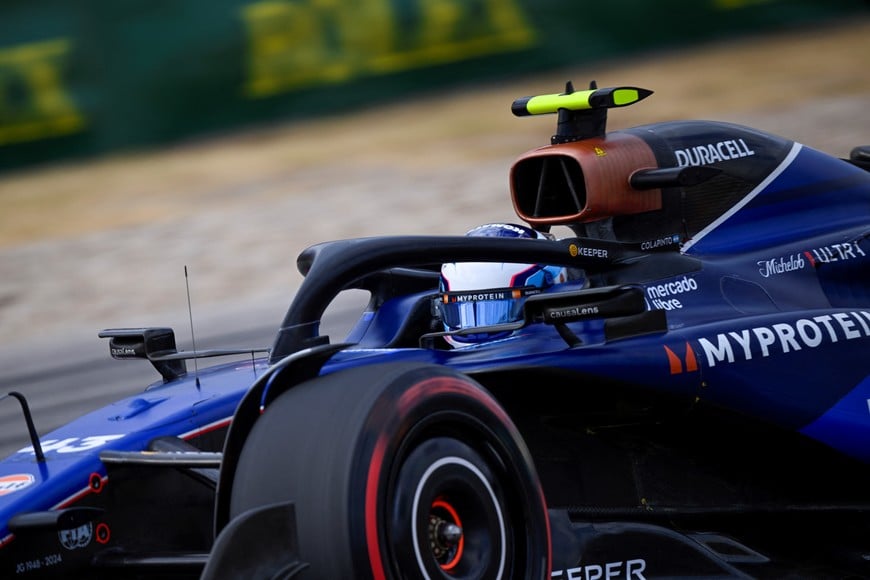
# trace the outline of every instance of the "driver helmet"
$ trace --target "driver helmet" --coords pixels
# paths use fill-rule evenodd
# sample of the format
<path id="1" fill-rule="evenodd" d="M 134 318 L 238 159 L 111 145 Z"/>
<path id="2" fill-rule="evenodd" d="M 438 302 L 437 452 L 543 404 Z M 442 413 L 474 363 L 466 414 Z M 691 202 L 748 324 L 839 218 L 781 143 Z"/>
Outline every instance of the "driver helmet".
<path id="1" fill-rule="evenodd" d="M 567 271 L 565 267 L 533 264 L 475 262 L 444 263 L 441 268 L 440 285 L 441 296 L 438 302 L 438 307 L 445 330 L 450 331 L 489 326 L 517 321 L 522 317 L 522 304 L 529 295 L 541 293 L 544 289 L 567 280 Z M 535 230 L 526 226 L 508 223 L 492 223 L 476 227 L 467 232 L 466 236 L 541 239 L 554 239 L 550 235 Z M 444 336 L 446 342 L 456 347 L 502 338 L 510 335 L 509 331 Z"/>

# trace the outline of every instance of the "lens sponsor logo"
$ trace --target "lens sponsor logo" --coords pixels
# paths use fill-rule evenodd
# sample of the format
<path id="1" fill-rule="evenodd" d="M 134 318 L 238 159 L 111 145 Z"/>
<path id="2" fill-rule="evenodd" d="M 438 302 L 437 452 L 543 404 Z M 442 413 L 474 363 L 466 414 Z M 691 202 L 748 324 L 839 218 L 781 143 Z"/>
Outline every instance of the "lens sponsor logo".
<path id="1" fill-rule="evenodd" d="M 558 320 L 568 318 L 574 319 L 598 315 L 600 311 L 599 306 L 585 306 L 583 307 L 573 307 L 562 309 L 547 309 L 544 314 L 545 318 L 548 320 Z"/>
<path id="2" fill-rule="evenodd" d="M 796 254 L 786 257 L 781 257 L 768 260 L 757 261 L 758 269 L 761 276 L 767 278 L 769 277 L 799 270 L 805 268 L 806 262 L 800 254 Z"/>
<path id="3" fill-rule="evenodd" d="M 34 476 L 30 474 L 14 474 L 0 477 L 0 496 L 7 495 L 19 491 L 28 487 L 35 482 Z"/>
<path id="4" fill-rule="evenodd" d="M 759 326 L 719 334 L 711 338 L 700 338 L 699 342 L 709 368 L 721 363 L 731 363 L 793 353 L 827 344 L 870 337 L 870 312 L 862 310 L 821 315 L 810 318 L 802 318 L 792 322 L 775 323 L 769 326 Z"/>
<path id="5" fill-rule="evenodd" d="M 699 287 L 697 281 L 684 275 L 682 278 L 669 282 L 646 287 L 646 294 L 652 309 L 672 310 L 684 308 L 682 302 L 677 298 L 671 296 L 697 291 Z"/>
<path id="6" fill-rule="evenodd" d="M 679 166 L 697 166 L 746 157 L 755 155 L 754 150 L 750 149 L 743 139 L 738 139 L 734 140 L 728 140 L 682 149 L 675 150 L 676 159 Z"/>

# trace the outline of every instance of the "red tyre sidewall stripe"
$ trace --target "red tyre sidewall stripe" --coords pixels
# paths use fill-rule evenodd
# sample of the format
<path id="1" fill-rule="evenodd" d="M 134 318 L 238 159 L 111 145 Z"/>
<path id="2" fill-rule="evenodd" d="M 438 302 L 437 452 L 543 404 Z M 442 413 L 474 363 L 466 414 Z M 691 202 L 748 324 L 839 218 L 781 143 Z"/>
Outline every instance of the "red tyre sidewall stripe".
<path id="1" fill-rule="evenodd" d="M 382 471 L 388 439 L 383 433 L 378 439 L 375 445 L 366 482 L 365 509 L 365 524 L 368 552 L 374 580 L 385 580 L 386 576 L 381 555 L 379 536 L 378 515 L 378 499 L 379 481 Z"/>
<path id="2" fill-rule="evenodd" d="M 442 394 L 461 394 L 469 397 L 481 404 L 494 415 L 520 440 L 520 435 L 507 413 L 487 395 L 455 377 L 440 376 L 420 381 L 405 390 L 400 396 L 396 404 L 396 412 L 392 419 L 393 424 L 401 425 L 407 415 L 411 413 L 417 404 L 424 396 L 429 397 Z M 380 547 L 378 496 L 379 484 L 384 468 L 384 462 L 389 444 L 391 429 L 382 429 L 373 449 L 366 479 L 365 500 L 365 530 L 367 547 L 372 573 L 375 580 L 386 580 L 386 575 Z M 549 516 L 545 508 L 544 513 L 547 535 L 547 554 L 548 570 L 552 560 L 552 551 Z M 546 506 L 543 490 L 538 486 L 542 504 Z"/>
<path id="3" fill-rule="evenodd" d="M 463 381 L 453 377 L 434 377 L 417 384 L 405 391 L 399 399 L 397 407 L 400 416 L 407 414 L 423 396 L 430 396 L 444 394 L 460 394 L 469 396 L 484 406 L 500 420 L 504 425 L 513 427 L 513 422 L 500 406 L 496 405 L 494 401 L 479 390 L 471 387 Z"/>

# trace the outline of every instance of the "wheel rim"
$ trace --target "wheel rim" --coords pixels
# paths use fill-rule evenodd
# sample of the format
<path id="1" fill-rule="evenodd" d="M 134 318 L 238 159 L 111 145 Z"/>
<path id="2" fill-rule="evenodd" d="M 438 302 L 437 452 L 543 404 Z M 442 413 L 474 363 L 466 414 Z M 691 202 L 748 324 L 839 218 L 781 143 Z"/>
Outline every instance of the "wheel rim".
<path id="1" fill-rule="evenodd" d="M 454 569 L 462 559 L 464 548 L 465 540 L 462 522 L 457 510 L 445 498 L 438 498 L 433 502 L 430 509 L 428 530 L 429 536 L 429 543 L 432 554 L 443 570 L 448 572 Z"/>
<path id="2" fill-rule="evenodd" d="M 501 492 L 491 484 L 493 476 L 483 457 L 458 440 L 447 438 L 436 438 L 423 443 L 406 458 L 396 483 L 396 502 L 392 520 L 391 534 L 398 548 L 396 557 L 405 572 L 416 569 L 423 578 L 503 578 L 510 563 L 508 555 L 510 546 L 509 519 Z"/>

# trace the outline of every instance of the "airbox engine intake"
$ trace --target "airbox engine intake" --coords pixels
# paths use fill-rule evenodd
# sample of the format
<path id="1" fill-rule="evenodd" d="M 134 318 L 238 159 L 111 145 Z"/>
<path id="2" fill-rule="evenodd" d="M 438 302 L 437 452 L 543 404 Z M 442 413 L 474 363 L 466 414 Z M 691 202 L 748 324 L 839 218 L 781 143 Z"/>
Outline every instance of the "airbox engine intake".
<path id="1" fill-rule="evenodd" d="M 656 169 L 658 165 L 652 150 L 642 139 L 631 134 L 611 133 L 606 136 L 542 147 L 525 153 L 514 162 L 510 175 L 511 193 L 515 211 L 519 217 L 534 227 L 543 228 L 548 226 L 588 222 L 612 216 L 633 214 L 662 209 L 661 188 L 637 189 L 631 186 L 631 175 L 640 170 Z"/>

